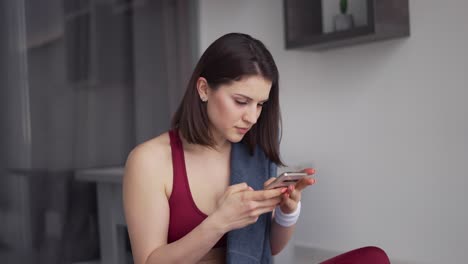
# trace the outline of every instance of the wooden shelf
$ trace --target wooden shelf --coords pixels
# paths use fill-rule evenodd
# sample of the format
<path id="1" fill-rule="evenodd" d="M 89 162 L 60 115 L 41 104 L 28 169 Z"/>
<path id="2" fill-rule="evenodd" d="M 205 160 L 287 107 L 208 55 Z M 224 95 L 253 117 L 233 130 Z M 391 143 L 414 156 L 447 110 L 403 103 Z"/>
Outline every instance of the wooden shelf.
<path id="1" fill-rule="evenodd" d="M 330 21 L 333 17 L 324 17 L 324 8 L 321 3 L 325 1 L 329 5 L 332 0 L 312 1 L 308 0 L 284 0 L 285 23 L 285 44 L 287 49 L 303 48 L 318 49 L 327 49 L 352 45 L 388 39 L 406 37 L 410 35 L 409 16 L 409 9 L 408 0 L 362 0 L 362 5 L 365 9 L 358 12 L 365 18 L 360 18 L 359 23 L 347 30 L 341 31 L 336 31 L 330 30 L 330 25 L 325 25 L 324 21 Z M 333 0 L 336 5 L 338 5 L 339 0 Z"/>

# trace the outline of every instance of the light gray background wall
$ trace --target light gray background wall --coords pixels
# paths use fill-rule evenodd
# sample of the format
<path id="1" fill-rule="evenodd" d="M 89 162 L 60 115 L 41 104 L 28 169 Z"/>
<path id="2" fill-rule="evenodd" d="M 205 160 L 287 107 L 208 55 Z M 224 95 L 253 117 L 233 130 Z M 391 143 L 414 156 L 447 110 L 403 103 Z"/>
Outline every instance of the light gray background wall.
<path id="1" fill-rule="evenodd" d="M 271 51 L 277 62 L 281 76 L 281 102 L 284 121 L 284 135 L 282 143 L 282 155 L 290 165 L 307 164 L 317 168 L 317 184 L 308 190 L 303 199 L 303 210 L 294 242 L 303 246 L 339 252 L 366 245 L 382 246 L 396 263 L 462 263 L 468 247 L 468 213 L 466 209 L 468 179 L 466 169 L 468 158 L 468 106 L 465 102 L 468 97 L 468 54 L 465 49 L 468 45 L 468 18 L 465 14 L 468 7 L 467 1 L 410 0 L 411 38 L 355 46 L 323 52 L 284 50 L 283 5 L 281 0 L 244 0 L 240 1 L 200 0 L 200 48 L 202 52 L 215 39 L 225 33 L 235 31 L 249 33 L 263 41 Z"/>

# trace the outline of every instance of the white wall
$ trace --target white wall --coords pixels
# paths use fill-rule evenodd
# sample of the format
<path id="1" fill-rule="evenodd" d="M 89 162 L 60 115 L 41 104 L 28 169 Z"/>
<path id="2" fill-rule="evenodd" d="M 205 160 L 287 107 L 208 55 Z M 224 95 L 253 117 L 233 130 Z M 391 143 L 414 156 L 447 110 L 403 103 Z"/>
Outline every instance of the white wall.
<path id="1" fill-rule="evenodd" d="M 236 31 L 251 34 L 265 43 L 275 58 L 281 74 L 281 102 L 284 121 L 284 135 L 282 143 L 282 155 L 290 165 L 309 164 L 317 168 L 317 183 L 304 195 L 303 210 L 295 238 L 297 244 L 334 251 L 343 251 L 366 245 L 377 245 L 385 249 L 392 259 L 404 263 L 462 263 L 468 248 L 468 213 L 466 209 L 468 178 L 465 168 L 468 161 L 468 104 L 464 103 L 468 96 L 468 30 L 467 1 L 410 0 L 411 38 L 362 45 L 320 52 L 284 49 L 282 0 L 200 0 L 200 47 L 203 51 L 213 40 L 225 33 Z"/>

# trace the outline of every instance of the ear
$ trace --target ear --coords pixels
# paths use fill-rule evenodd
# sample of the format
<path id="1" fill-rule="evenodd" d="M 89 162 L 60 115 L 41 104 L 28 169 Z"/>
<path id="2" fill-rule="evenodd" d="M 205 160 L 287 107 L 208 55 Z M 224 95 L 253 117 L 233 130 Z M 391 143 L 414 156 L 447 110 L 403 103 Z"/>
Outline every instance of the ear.
<path id="1" fill-rule="evenodd" d="M 209 92 L 209 88 L 208 83 L 206 79 L 202 77 L 199 77 L 196 84 L 197 89 L 200 99 L 204 102 L 206 102 L 208 100 Z"/>

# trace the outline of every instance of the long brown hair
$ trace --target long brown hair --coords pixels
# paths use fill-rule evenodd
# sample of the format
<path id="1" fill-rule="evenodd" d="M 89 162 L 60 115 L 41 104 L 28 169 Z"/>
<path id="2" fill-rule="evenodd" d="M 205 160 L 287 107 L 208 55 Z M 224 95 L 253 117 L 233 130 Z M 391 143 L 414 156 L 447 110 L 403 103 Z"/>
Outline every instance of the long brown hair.
<path id="1" fill-rule="evenodd" d="M 216 90 L 222 85 L 250 76 L 260 76 L 272 82 L 272 85 L 267 103 L 264 106 L 256 124 L 248 132 L 242 140 L 249 148 L 252 154 L 257 146 L 261 148 L 269 159 L 279 165 L 283 165 L 279 152 L 279 143 L 281 139 L 281 117 L 279 103 L 279 75 L 277 67 L 271 54 L 262 42 L 246 34 L 238 33 L 229 33 L 215 40 L 206 50 L 201 57 L 196 66 L 189 82 L 184 96 L 172 120 L 172 129 L 177 128 L 189 143 L 198 144 L 211 147 L 215 144 L 209 128 L 210 123 L 206 109 L 206 105 L 200 99 L 196 88 L 197 80 L 201 77 L 206 79 L 210 88 Z"/>

